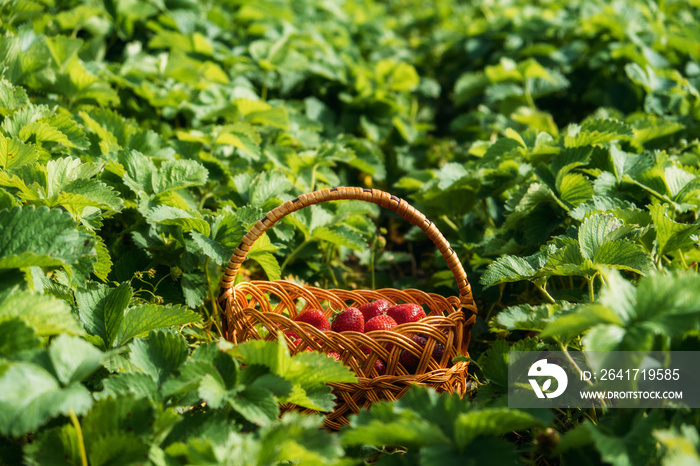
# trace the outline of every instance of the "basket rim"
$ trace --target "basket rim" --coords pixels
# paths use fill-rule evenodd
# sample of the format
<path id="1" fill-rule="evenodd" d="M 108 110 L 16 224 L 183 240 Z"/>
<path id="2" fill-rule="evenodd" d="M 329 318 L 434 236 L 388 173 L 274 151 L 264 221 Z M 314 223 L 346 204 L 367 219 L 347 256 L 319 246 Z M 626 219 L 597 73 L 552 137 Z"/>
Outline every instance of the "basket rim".
<path id="1" fill-rule="evenodd" d="M 412 296 L 424 296 L 446 301 L 455 307 L 455 312 L 461 309 L 471 311 L 472 314 L 477 314 L 476 305 L 465 305 L 456 295 L 445 296 L 439 293 L 427 292 L 417 288 L 408 288 L 402 289 L 394 288 L 364 289 L 322 288 L 314 285 L 302 284 L 286 279 L 277 279 L 275 280 L 257 280 L 241 281 L 226 289 L 222 289 L 218 299 L 219 303 L 224 303 L 229 300 L 235 303 L 235 296 L 237 291 L 242 291 L 250 287 L 256 287 L 268 284 L 276 284 L 285 287 L 289 287 L 306 290 L 311 292 L 320 291 L 336 294 L 345 292 L 359 295 L 361 299 L 354 301 L 358 304 L 368 303 L 378 299 L 384 299 L 388 301 L 392 304 L 398 304 L 402 301 L 406 302 L 406 300 L 399 299 L 395 300 L 391 299 L 387 299 L 387 294 L 395 294 Z M 377 296 L 365 298 L 364 295 Z M 465 319 L 470 318 L 466 314 Z"/>

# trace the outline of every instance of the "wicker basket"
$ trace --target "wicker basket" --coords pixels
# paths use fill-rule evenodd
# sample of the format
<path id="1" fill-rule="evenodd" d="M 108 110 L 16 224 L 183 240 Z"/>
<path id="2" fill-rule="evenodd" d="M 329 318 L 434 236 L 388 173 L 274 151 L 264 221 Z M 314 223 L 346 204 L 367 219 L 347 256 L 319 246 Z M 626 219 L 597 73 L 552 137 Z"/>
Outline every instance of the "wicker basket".
<path id="1" fill-rule="evenodd" d="M 347 416 L 377 401 L 398 399 L 415 383 L 427 385 L 441 391 L 464 393 L 466 388 L 467 362 L 450 363 L 456 355 L 466 355 L 476 310 L 469 283 L 458 257 L 433 223 L 405 201 L 380 190 L 344 187 L 305 194 L 270 211 L 246 234 L 230 260 L 222 279 L 219 303 L 223 311 L 223 330 L 228 341 L 239 343 L 254 339 L 276 339 L 278 329 L 285 333 L 294 332 L 302 341 L 295 346 L 288 340 L 291 354 L 311 349 L 324 352 L 337 352 L 358 377 L 358 383 L 330 383 L 337 398 L 336 410 L 326 416 L 325 426 L 337 430 L 347 423 Z M 420 227 L 434 243 L 445 259 L 456 280 L 459 296 L 448 298 L 414 289 L 400 290 L 393 289 L 367 290 L 325 290 L 309 286 L 302 286 L 285 280 L 242 282 L 234 286 L 234 280 L 253 243 L 280 219 L 304 207 L 327 201 L 348 199 L 364 200 L 391 209 L 411 223 Z M 402 324 L 389 331 L 377 331 L 367 334 L 352 332 L 322 332 L 306 323 L 292 321 L 294 317 L 308 308 L 322 309 L 327 317 L 347 307 L 360 305 L 378 299 L 385 299 L 392 303 L 415 303 L 423 306 L 428 316 L 419 322 Z M 410 373 L 398 362 L 403 349 L 419 357 L 418 368 Z M 374 368 L 377 357 L 386 363 L 386 373 L 380 376 Z M 418 333 L 428 339 L 424 349 L 410 339 Z M 440 360 L 433 359 L 433 350 L 438 343 L 446 348 Z M 294 406 L 282 406 L 290 410 Z M 264 328 L 270 332 L 258 330 Z"/>

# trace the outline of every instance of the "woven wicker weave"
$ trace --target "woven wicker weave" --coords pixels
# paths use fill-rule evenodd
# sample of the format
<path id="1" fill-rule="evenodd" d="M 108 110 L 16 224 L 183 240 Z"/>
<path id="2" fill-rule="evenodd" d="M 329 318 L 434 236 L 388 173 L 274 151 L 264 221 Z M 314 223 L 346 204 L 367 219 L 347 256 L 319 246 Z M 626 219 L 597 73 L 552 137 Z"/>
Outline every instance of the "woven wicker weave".
<path id="1" fill-rule="evenodd" d="M 398 399 L 415 383 L 431 386 L 440 391 L 464 393 L 466 386 L 467 362 L 452 364 L 451 359 L 458 355 L 466 355 L 476 310 L 468 280 L 459 259 L 438 229 L 422 214 L 403 200 L 381 190 L 343 187 L 305 194 L 270 211 L 246 234 L 230 260 L 222 279 L 219 303 L 223 311 L 223 328 L 226 338 L 235 344 L 254 339 L 276 339 L 277 329 L 287 334 L 293 331 L 302 341 L 295 346 L 288 340 L 291 354 L 311 349 L 326 352 L 337 352 L 358 377 L 358 383 L 330 383 L 337 398 L 336 409 L 327 415 L 325 426 L 336 430 L 348 423 L 346 416 L 377 401 Z M 411 223 L 420 227 L 434 243 L 445 259 L 456 280 L 459 296 L 448 298 L 414 289 L 400 290 L 393 289 L 367 290 L 325 290 L 309 286 L 303 286 L 284 280 L 242 282 L 234 286 L 234 280 L 253 243 L 268 229 L 285 216 L 307 206 L 327 201 L 355 199 L 374 203 L 394 211 Z M 322 332 L 306 323 L 292 321 L 298 314 L 310 308 L 322 309 L 328 318 L 345 307 L 356 306 L 379 299 L 385 299 L 392 303 L 415 303 L 423 306 L 428 316 L 419 322 L 403 324 L 389 331 L 376 331 L 366 334 L 354 332 Z M 400 354 L 405 350 L 420 358 L 417 369 L 410 374 L 399 362 Z M 433 350 L 438 343 L 446 348 L 440 361 L 432 358 Z M 386 373 L 380 376 L 374 368 L 377 357 L 386 363 Z M 410 339 L 418 333 L 426 337 L 427 343 L 424 349 Z"/>

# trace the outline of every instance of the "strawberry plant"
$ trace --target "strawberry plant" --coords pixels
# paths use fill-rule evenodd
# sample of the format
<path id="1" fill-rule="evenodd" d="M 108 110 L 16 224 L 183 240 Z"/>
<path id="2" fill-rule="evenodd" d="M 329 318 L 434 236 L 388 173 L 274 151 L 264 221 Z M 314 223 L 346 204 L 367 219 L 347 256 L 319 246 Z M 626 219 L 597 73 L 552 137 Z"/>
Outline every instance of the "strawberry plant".
<path id="1" fill-rule="evenodd" d="M 644 0 L 543 2 L 512 0 L 421 2 L 417 0 L 171 1 L 6 1 L 0 4 L 0 464 L 401 464 L 695 464 L 700 462 L 699 415 L 694 409 L 507 409 L 509 351 L 700 350 L 700 247 L 700 61 L 697 2 Z M 471 334 L 468 391 L 463 398 L 414 386 L 399 401 L 377 403 L 354 417 L 340 433 L 320 430 L 324 415 L 283 411 L 289 403 L 322 413 L 334 408 L 329 384 L 354 382 L 344 354 L 305 351 L 291 357 L 287 345 L 299 335 L 279 335 L 279 340 L 232 345 L 224 340 L 217 298 L 219 279 L 242 237 L 267 211 L 306 192 L 341 185 L 375 187 L 407 199 L 441 230 L 465 266 L 480 312 Z M 322 288 L 365 289 L 410 288 L 454 296 L 454 277 L 424 233 L 374 204 L 332 201 L 290 214 L 255 242 L 236 280 L 285 279 Z M 388 302 L 375 301 L 333 323 L 337 331 L 354 330 L 344 320 L 362 321 L 367 332 L 421 319 L 421 309 L 390 311 Z M 432 358 L 442 359 L 440 344 L 416 334 L 401 356 L 405 368 L 416 367 L 432 342 Z M 296 318 L 311 331 L 332 331 L 328 318 L 305 320 Z M 373 364 L 378 377 L 387 371 L 379 357 Z"/>

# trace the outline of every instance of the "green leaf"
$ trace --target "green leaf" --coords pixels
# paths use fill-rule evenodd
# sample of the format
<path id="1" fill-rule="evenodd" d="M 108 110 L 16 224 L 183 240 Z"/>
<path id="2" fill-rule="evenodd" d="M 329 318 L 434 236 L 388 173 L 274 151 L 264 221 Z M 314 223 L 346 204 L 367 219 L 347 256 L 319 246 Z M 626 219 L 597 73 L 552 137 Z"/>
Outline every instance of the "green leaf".
<path id="1" fill-rule="evenodd" d="M 37 337 L 35 330 L 23 320 L 16 318 L 5 320 L 0 315 L 0 356 L 5 357 L 10 357 L 16 353 L 22 351 L 37 348 L 41 343 L 41 339 Z"/>
<path id="2" fill-rule="evenodd" d="M 575 276 L 579 275 L 584 276 L 592 274 L 592 264 L 590 260 L 585 260 L 582 254 L 579 244 L 574 240 L 568 240 L 570 241 L 550 256 L 545 268 L 548 272 L 554 275 L 560 275 L 567 276 L 571 275 Z"/>
<path id="3" fill-rule="evenodd" d="M 208 237 L 196 230 L 192 230 L 190 233 L 195 242 L 204 254 L 214 260 L 214 262 L 220 265 L 226 265 L 230 259 L 233 251 L 230 251 L 218 242 Z"/>
<path id="4" fill-rule="evenodd" d="M 603 423 L 597 426 L 591 423 L 586 423 L 592 439 L 603 460 L 611 464 L 622 466 L 633 466 L 641 464 L 648 464 L 651 459 L 655 458 L 656 448 L 656 441 L 652 435 L 653 429 L 658 426 L 662 415 L 661 411 L 652 411 L 647 415 L 643 412 L 635 413 L 634 420 L 621 432 L 615 432 L 615 426 L 605 425 L 610 423 Z"/>
<path id="5" fill-rule="evenodd" d="M 0 185 L 11 188 L 15 188 L 18 190 L 17 195 L 21 200 L 32 202 L 37 202 L 41 203 L 46 196 L 45 191 L 46 183 L 46 168 L 42 165 L 24 165 L 18 169 L 17 173 L 21 174 L 21 178 L 17 175 L 12 175 L 5 171 L 0 171 Z"/>
<path id="6" fill-rule="evenodd" d="M 0 137 L 0 168 L 7 170 L 11 172 L 20 167 L 34 163 L 38 161 L 40 153 L 37 147 L 31 144 L 27 144 L 20 140 L 15 138 Z"/>
<path id="7" fill-rule="evenodd" d="M 555 251 L 555 247 L 551 245 L 539 252 L 524 258 L 509 255 L 505 255 L 490 264 L 485 272 L 480 279 L 480 283 L 488 287 L 501 283 L 516 282 L 516 281 L 536 279 L 535 282 L 539 282 L 542 280 L 536 280 L 544 275 L 541 269 L 547 263 L 548 259 Z"/>
<path id="8" fill-rule="evenodd" d="M 694 174 L 675 166 L 671 166 L 664 169 L 664 176 L 669 193 L 673 196 L 673 200 L 679 203 L 687 203 L 691 205 L 696 204 L 697 197 L 700 192 L 700 178 Z"/>
<path id="9" fill-rule="evenodd" d="M 133 295 L 131 287 L 129 282 L 123 282 L 115 289 L 110 291 L 105 298 L 103 307 L 97 306 L 93 310 L 91 317 L 95 325 L 99 326 L 100 317 L 100 310 L 103 314 L 105 335 L 105 342 L 108 347 L 115 345 L 122 331 L 124 319 L 125 311 Z M 100 331 L 99 327 L 96 330 Z"/>
<path id="10" fill-rule="evenodd" d="M 540 334 L 540 338 L 556 337 L 561 341 L 566 341 L 597 325 L 603 324 L 624 325 L 623 321 L 618 315 L 608 308 L 600 305 L 592 304 L 583 307 L 579 310 L 560 317 L 548 324 Z"/>
<path id="11" fill-rule="evenodd" d="M 13 207 L 18 204 L 17 199 L 8 192 L 0 187 L 0 210 L 5 209 L 9 209 Z"/>
<path id="12" fill-rule="evenodd" d="M 466 413 L 460 414 L 455 423 L 455 437 L 458 448 L 462 449 L 474 441 L 479 436 L 496 436 L 541 425 L 541 422 L 528 413 L 522 411 L 505 408 L 489 408 L 491 409 L 476 410 Z"/>
<path id="13" fill-rule="evenodd" d="M 505 207 L 507 211 L 511 212 L 506 221 L 506 225 L 512 228 L 516 227 L 525 219 L 530 216 L 533 210 L 539 206 L 549 204 L 554 204 L 559 205 L 555 195 L 551 189 L 545 185 L 540 183 L 533 183 L 529 185 L 524 185 L 515 192 L 511 198 L 506 201 Z"/>
<path id="14" fill-rule="evenodd" d="M 103 389 L 101 392 L 94 393 L 95 399 L 100 399 L 132 394 L 137 398 L 146 398 L 155 401 L 161 401 L 158 389 L 158 382 L 149 374 L 137 372 L 125 372 L 111 375 L 102 381 Z"/>
<path id="15" fill-rule="evenodd" d="M 501 283 L 513 282 L 528 279 L 535 276 L 536 271 L 524 258 L 513 256 L 503 256 L 498 259 L 489 265 L 486 272 L 480 277 L 480 283 L 488 287 Z"/>
<path id="16" fill-rule="evenodd" d="M 97 260 L 94 264 L 94 274 L 101 280 L 106 282 L 113 265 L 109 251 L 103 239 L 96 234 L 91 235 L 95 241 L 95 246 L 97 254 Z"/>
<path id="17" fill-rule="evenodd" d="M 160 427 L 156 424 L 155 411 L 150 401 L 144 398 L 137 399 L 132 395 L 124 395 L 115 397 L 110 397 L 97 401 L 81 422 L 84 440 L 90 464 L 132 464 L 142 462 L 148 457 L 149 445 L 144 442 Z"/>
<path id="18" fill-rule="evenodd" d="M 82 196 L 87 201 L 83 204 L 99 207 L 105 210 L 118 211 L 122 209 L 124 204 L 118 193 L 101 181 L 84 179 L 79 178 L 69 183 L 62 187 L 61 191 Z M 65 206 L 70 206 L 70 204 L 62 200 L 60 193 L 58 196 L 58 203 Z M 81 213 L 83 209 L 75 209 L 75 212 Z"/>
<path id="19" fill-rule="evenodd" d="M 546 304 L 535 306 L 527 304 L 511 306 L 499 312 L 489 323 L 492 331 L 499 332 L 504 329 L 509 330 L 541 331 L 550 322 L 554 319 L 556 314 L 567 308 L 568 303 L 558 304 Z"/>
<path id="20" fill-rule="evenodd" d="M 399 62 L 389 59 L 378 61 L 376 68 L 376 72 L 379 79 L 386 82 L 391 90 L 403 92 L 409 92 L 415 89 L 419 83 L 419 77 L 414 67 L 407 63 Z"/>
<path id="21" fill-rule="evenodd" d="M 489 382 L 505 389 L 508 385 L 508 360 L 510 351 L 531 351 L 537 349 L 539 342 L 537 338 L 527 338 L 516 342 L 512 347 L 504 340 L 500 339 L 495 341 L 492 345 L 482 356 L 479 360 L 479 364 L 483 371 L 484 375 Z"/>
<path id="22" fill-rule="evenodd" d="M 454 91 L 455 97 L 455 104 L 460 106 L 467 102 L 472 98 L 483 94 L 486 87 L 489 83 L 489 79 L 480 72 L 467 72 L 460 76 L 455 83 Z"/>
<path id="23" fill-rule="evenodd" d="M 567 173 L 557 184 L 557 188 L 559 192 L 559 196 L 561 200 L 573 206 L 575 206 L 592 198 L 594 193 L 593 184 L 586 178 L 582 175 L 577 173 Z"/>
<path id="24" fill-rule="evenodd" d="M 597 316 L 606 315 L 610 323 L 591 321 L 591 325 L 597 324 L 583 338 L 584 349 L 591 351 L 643 351 L 650 350 L 655 336 L 666 339 L 678 339 L 691 329 L 697 329 L 700 306 L 695 296 L 695 291 L 700 284 L 700 277 L 693 274 L 683 273 L 654 272 L 642 278 L 636 288 L 620 276 L 618 272 L 611 270 L 604 275 L 606 284 L 600 291 L 600 303 L 592 306 L 606 306 L 603 310 L 595 309 L 591 311 L 589 306 L 582 307 L 579 312 Z M 610 312 L 620 321 L 614 324 Z"/>
<path id="25" fill-rule="evenodd" d="M 132 297 L 132 291 L 128 282 L 124 282 L 115 288 L 110 288 L 105 285 L 90 282 L 85 288 L 76 291 L 75 296 L 80 318 L 87 332 L 102 339 L 106 346 L 111 346 L 119 331 L 124 312 Z"/>
<path id="26" fill-rule="evenodd" d="M 468 448 L 463 451 L 456 450 L 451 446 L 445 446 L 441 445 L 431 446 L 421 449 L 420 454 L 420 464 L 451 464 L 455 465 L 468 464 L 480 465 L 481 464 L 488 464 L 509 465 L 514 466 L 519 464 L 519 457 L 514 444 L 498 438 L 487 438 L 482 439 L 478 442 L 471 444 Z"/>
<path id="27" fill-rule="evenodd" d="M 101 366 L 103 353 L 96 348 L 91 344 L 79 338 L 66 335 L 60 335 L 51 342 L 48 352 L 54 371 L 60 382 L 64 385 L 68 385 L 74 382 L 80 382 Z"/>
<path id="28" fill-rule="evenodd" d="M 653 205 L 649 207 L 654 225 L 656 229 L 656 241 L 659 254 L 664 254 L 671 251 L 682 250 L 692 247 L 697 241 L 697 233 L 700 228 L 699 224 L 689 225 L 675 222 L 668 217 L 668 204 L 661 205 Z"/>
<path id="29" fill-rule="evenodd" d="M 205 374 L 202 378 L 199 387 L 198 392 L 203 401 L 213 408 L 216 409 L 221 408 L 225 403 L 229 393 L 222 381 L 218 378 L 210 374 Z"/>
<path id="30" fill-rule="evenodd" d="M 254 252 L 248 254 L 248 258 L 255 261 L 262 267 L 266 274 L 269 280 L 279 280 L 281 277 L 281 269 L 279 263 L 274 255 L 268 252 Z"/>
<path id="31" fill-rule="evenodd" d="M 57 299 L 51 296 L 18 289 L 11 289 L 0 292 L 0 322 L 12 321 L 18 319 L 24 321 L 28 326 L 32 327 L 38 336 L 48 336 L 62 333 L 79 334 L 83 332 L 78 322 L 73 316 L 71 309 L 66 301 Z"/>
<path id="32" fill-rule="evenodd" d="M 208 283 L 205 275 L 201 273 L 183 273 L 181 281 L 181 285 L 186 304 L 189 308 L 195 308 L 204 303 L 204 300 L 208 297 L 209 289 L 209 283 Z"/>
<path id="33" fill-rule="evenodd" d="M 0 81 L 0 113 L 4 116 L 10 115 L 11 111 L 29 105 L 30 103 L 25 88 L 18 86 L 14 86 L 3 77 Z"/>
<path id="34" fill-rule="evenodd" d="M 56 196 L 62 192 L 66 187 L 77 181 L 84 182 L 91 178 L 100 172 L 102 168 L 101 165 L 90 163 L 82 163 L 80 159 L 75 158 L 65 157 L 66 158 L 54 159 L 49 161 L 46 166 L 47 176 L 47 194 L 50 196 Z M 86 192 L 78 190 L 78 193 Z M 81 186 L 82 182 L 77 185 Z"/>
<path id="35" fill-rule="evenodd" d="M 368 247 L 361 234 L 347 226 L 342 224 L 331 227 L 315 227 L 311 233 L 311 239 L 327 241 L 334 244 L 347 247 L 356 250 L 363 250 Z"/>
<path id="36" fill-rule="evenodd" d="M 62 265 L 69 266 L 75 264 L 83 257 L 95 255 L 94 242 L 91 236 L 87 233 L 79 231 L 75 222 L 69 214 L 56 209 L 50 210 L 44 207 L 36 208 L 28 206 L 23 208 L 18 206 L 8 210 L 0 210 L 0 268 L 15 268 L 35 266 L 55 266 Z"/>
<path id="37" fill-rule="evenodd" d="M 241 359 L 245 364 L 250 365 L 258 364 L 269 368 L 272 373 L 283 376 L 288 372 L 292 365 L 292 359 L 289 354 L 287 347 L 283 339 L 272 342 L 256 340 L 243 343 L 230 348 L 227 352 Z"/>
<path id="38" fill-rule="evenodd" d="M 96 402 L 90 411 L 81 422 L 84 436 L 88 443 L 105 436 L 122 431 L 132 432 L 138 436 L 152 433 L 155 410 L 153 405 L 148 399 L 136 398 L 132 395 L 109 397 Z"/>
<path id="39" fill-rule="evenodd" d="M 127 309 L 124 315 L 122 324 L 113 346 L 121 346 L 133 338 L 155 329 L 177 325 L 185 325 L 190 323 L 199 322 L 201 319 L 200 315 L 190 310 L 183 306 L 175 305 L 166 305 L 144 304 Z"/>
<path id="40" fill-rule="evenodd" d="M 186 340 L 180 335 L 164 331 L 151 331 L 146 339 L 137 339 L 130 344 L 130 361 L 143 372 L 149 375 L 160 384 L 182 364 L 187 358 L 189 354 L 189 349 Z"/>
<path id="41" fill-rule="evenodd" d="M 253 388 L 260 387 L 269 391 L 278 398 L 288 396 L 292 393 L 293 385 L 289 380 L 275 374 L 267 373 L 267 369 L 264 368 L 265 373 L 261 375 L 257 374 L 252 382 L 248 380 L 250 372 L 257 372 L 253 369 L 259 369 L 262 366 L 253 366 L 245 369 L 241 378 L 241 384 L 245 384 Z"/>
<path id="42" fill-rule="evenodd" d="M 42 367 L 28 363 L 12 363 L 0 362 L 0 434 L 17 436 L 34 431 L 50 419 L 60 414 L 67 415 L 71 409 L 77 414 L 84 414 L 92 404 L 90 393 L 84 386 L 75 383 L 62 390 L 54 377 Z"/>
<path id="43" fill-rule="evenodd" d="M 697 317 L 700 313 L 700 304 L 697 299 L 696 291 L 700 285 L 700 279 L 697 275 L 678 272 L 657 272 L 641 279 L 636 289 L 635 310 L 636 317 L 635 321 L 639 324 L 646 320 L 650 325 L 645 325 L 648 329 L 653 330 L 657 333 L 672 336 L 679 336 L 684 334 L 689 328 L 698 328 Z M 615 295 L 611 285 L 609 292 L 611 293 L 610 297 L 606 297 L 606 303 L 611 306 L 613 299 L 619 300 L 621 296 Z"/>
<path id="44" fill-rule="evenodd" d="M 70 116 L 54 114 L 39 121 L 42 121 L 61 132 L 69 140 L 69 147 L 74 147 L 80 149 L 86 149 L 91 145 L 85 133 Z"/>
<path id="45" fill-rule="evenodd" d="M 24 452 L 26 455 L 27 464 L 34 466 L 46 465 L 51 466 L 77 465 L 81 463 L 80 450 L 80 446 L 77 434 L 72 424 L 67 424 L 62 426 L 56 427 L 42 432 L 29 444 L 25 447 Z"/>
<path id="46" fill-rule="evenodd" d="M 275 397 L 268 390 L 260 388 L 245 388 L 228 398 L 229 405 L 250 422 L 259 425 L 265 425 L 276 419 L 280 413 L 279 405 Z"/>
<path id="47" fill-rule="evenodd" d="M 327 382 L 348 383 L 353 383 L 357 381 L 355 376 L 349 368 L 331 358 L 324 354 L 315 352 L 305 352 L 294 356 L 292 359 L 294 363 L 288 372 L 284 375 L 288 378 L 299 383 L 303 386 L 309 386 L 315 384 L 323 384 Z"/>
<path id="48" fill-rule="evenodd" d="M 89 464 L 97 466 L 108 465 L 120 463 L 125 464 L 137 464 L 142 463 L 144 459 L 149 457 L 151 446 L 142 439 L 130 432 L 113 432 L 110 435 L 96 438 L 90 442 L 89 459 Z"/>
<path id="49" fill-rule="evenodd" d="M 210 232 L 210 225 L 203 219 L 199 213 L 192 211 L 189 212 L 172 206 L 161 205 L 151 209 L 146 217 L 147 221 L 151 223 L 157 223 L 165 225 L 171 225 L 180 226 L 186 232 L 195 230 L 201 233 L 205 236 L 209 236 Z"/>
<path id="50" fill-rule="evenodd" d="M 643 149 L 643 144 L 652 140 L 673 134 L 684 129 L 685 125 L 669 118 L 658 118 L 649 114 L 645 114 L 639 120 L 631 122 L 634 126 L 634 136 L 633 140 L 638 146 L 641 152 Z"/>
<path id="51" fill-rule="evenodd" d="M 163 163 L 156 172 L 153 181 L 153 191 L 155 194 L 172 190 L 176 190 L 205 184 L 208 177 L 208 172 L 204 166 L 197 162 L 192 160 L 170 160 Z"/>
<path id="52" fill-rule="evenodd" d="M 264 125 L 284 130 L 289 130 L 289 116 L 287 110 L 283 105 L 271 108 L 252 112 L 246 115 L 245 120 L 252 124 Z"/>
<path id="53" fill-rule="evenodd" d="M 336 435 L 321 429 L 323 417 L 319 415 L 306 415 L 294 412 L 288 412 L 283 415 L 280 420 L 260 429 L 262 443 L 257 460 L 259 464 L 273 464 L 286 461 L 304 465 L 323 466 L 343 460 L 344 452 Z"/>
<path id="54" fill-rule="evenodd" d="M 580 128 L 576 125 L 570 125 L 564 140 L 565 147 L 570 148 L 598 145 L 607 143 L 622 139 L 626 139 L 631 138 L 634 134 L 631 127 L 617 120 L 605 119 L 595 119 L 586 121 Z"/>
<path id="55" fill-rule="evenodd" d="M 48 50 L 57 68 L 62 69 L 72 58 L 76 56 L 83 43 L 82 39 L 78 39 L 61 35 L 59 35 L 52 37 L 46 37 L 45 42 Z"/>
<path id="56" fill-rule="evenodd" d="M 211 234 L 212 239 L 224 247 L 227 251 L 229 258 L 247 231 L 262 215 L 259 209 L 242 207 L 233 214 L 226 214 L 216 217 L 212 223 Z"/>
<path id="57" fill-rule="evenodd" d="M 588 214 L 612 211 L 611 213 L 618 218 L 625 219 L 623 212 L 629 215 L 635 212 L 644 213 L 631 202 L 605 196 L 594 195 L 590 201 L 579 205 L 574 209 L 569 212 L 569 216 L 582 222 Z M 631 222 L 635 224 L 640 222 Z"/>
<path id="58" fill-rule="evenodd" d="M 700 437 L 695 426 L 687 424 L 683 424 L 678 428 L 672 428 L 664 430 L 653 430 L 653 436 L 666 448 L 661 463 L 664 466 L 671 466 L 700 464 Z"/>
<path id="59" fill-rule="evenodd" d="M 241 150 L 251 156 L 256 160 L 261 156 L 261 150 L 260 148 L 261 138 L 256 129 L 249 125 L 245 124 L 235 124 L 222 127 L 220 132 L 216 139 L 215 144 L 231 145 Z"/>
<path id="60" fill-rule="evenodd" d="M 118 175 L 123 177 L 124 184 L 137 194 L 141 192 L 154 193 L 154 183 L 153 179 L 156 175 L 157 170 L 153 161 L 136 150 L 125 150 L 117 152 L 117 161 L 124 167 L 119 167 L 120 170 L 114 169 Z"/>
<path id="61" fill-rule="evenodd" d="M 19 136 L 22 140 L 26 141 L 33 136 L 37 143 L 46 142 L 53 142 L 62 144 L 68 147 L 75 147 L 75 145 L 70 141 L 66 135 L 62 133 L 59 129 L 43 121 L 39 120 L 23 127 L 19 132 Z"/>
<path id="62" fill-rule="evenodd" d="M 502 138 L 497 140 L 489 147 L 484 155 L 484 158 L 489 159 L 494 159 L 506 156 L 513 152 L 518 153 L 526 148 L 522 142 L 522 141 L 511 138 Z"/>
<path id="63" fill-rule="evenodd" d="M 268 200 L 275 199 L 281 194 L 291 189 L 293 185 L 284 175 L 279 172 L 270 171 L 266 171 L 257 176 L 251 183 L 250 194 L 250 203 L 254 206 L 264 206 Z"/>
<path id="64" fill-rule="evenodd" d="M 633 243 L 625 240 L 618 240 L 609 242 L 602 245 L 593 258 L 595 264 L 633 272 L 640 274 L 645 274 L 651 269 L 652 265 L 651 258 L 640 247 Z"/>
<path id="65" fill-rule="evenodd" d="M 342 443 L 346 445 L 400 445 L 408 447 L 418 447 L 425 445 L 446 444 L 448 440 L 444 433 L 432 423 L 422 418 L 416 413 L 409 410 L 400 410 L 385 401 L 371 405 L 369 412 L 362 412 L 350 420 L 352 428 L 344 431 L 342 435 Z"/>
<path id="66" fill-rule="evenodd" d="M 582 254 L 585 259 L 593 259 L 600 247 L 608 241 L 609 235 L 612 231 L 622 226 L 622 221 L 611 215 L 603 214 L 597 214 L 590 217 L 583 222 L 579 228 L 578 233 L 578 238 Z"/>

